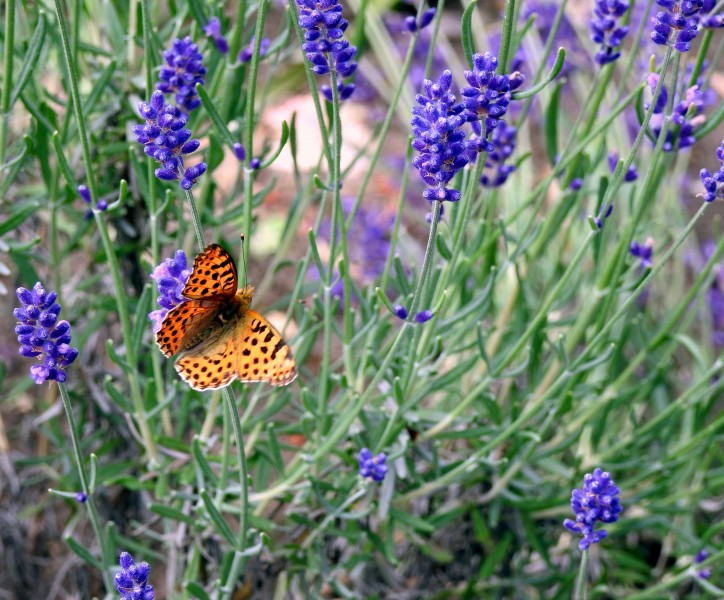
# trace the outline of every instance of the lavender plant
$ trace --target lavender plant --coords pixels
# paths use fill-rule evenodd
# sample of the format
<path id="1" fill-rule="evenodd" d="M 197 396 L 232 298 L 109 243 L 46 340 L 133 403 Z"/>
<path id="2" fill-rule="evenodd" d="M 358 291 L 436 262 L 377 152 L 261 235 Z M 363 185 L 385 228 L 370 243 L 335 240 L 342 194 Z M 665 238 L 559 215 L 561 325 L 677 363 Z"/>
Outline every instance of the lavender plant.
<path id="1" fill-rule="evenodd" d="M 722 352 L 724 348 L 724 246 L 716 215 L 724 178 L 722 103 L 717 77 L 723 47 L 721 3 L 702 1 L 504 1 L 502 15 L 488 3 L 386 5 L 342 0 L 220 3 L 65 3 L 8 3 L 4 11 L 0 108 L 0 290 L 17 288 L 20 305 L 0 294 L 5 316 L 0 438 L 0 541 L 16 568 L 0 570 L 0 588 L 20 597 L 46 597 L 48 586 L 78 597 L 231 599 L 252 592 L 263 598 L 474 597 L 583 597 L 587 592 L 626 598 L 724 596 L 720 517 Z M 194 314 L 180 325 L 189 345 L 237 318 L 253 328 L 257 309 L 289 344 L 299 375 L 286 387 L 235 382 L 221 391 L 192 391 L 158 349 L 154 334 L 170 310 L 188 299 L 182 294 L 197 252 L 214 241 L 237 259 L 238 277 L 224 276 L 224 287 L 254 285 L 253 305 L 216 312 L 211 327 Z M 236 339 L 221 351 L 232 369 L 244 358 Z M 203 308 L 221 303 L 212 293 Z M 583 472 L 583 487 L 569 492 Z"/>

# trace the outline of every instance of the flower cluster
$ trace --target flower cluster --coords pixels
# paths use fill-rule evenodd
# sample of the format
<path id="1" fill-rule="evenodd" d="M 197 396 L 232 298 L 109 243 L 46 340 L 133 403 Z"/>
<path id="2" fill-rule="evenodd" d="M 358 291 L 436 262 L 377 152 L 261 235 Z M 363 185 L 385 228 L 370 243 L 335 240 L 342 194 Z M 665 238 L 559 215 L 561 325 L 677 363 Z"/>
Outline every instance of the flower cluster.
<path id="1" fill-rule="evenodd" d="M 163 57 L 166 63 L 161 67 L 159 75 L 160 81 L 156 88 L 166 94 L 175 94 L 176 105 L 184 111 L 189 112 L 201 105 L 195 87 L 197 83 L 204 84 L 204 77 L 206 70 L 202 63 L 203 57 L 196 46 L 189 37 L 173 40 L 171 49 L 163 52 Z"/>
<path id="2" fill-rule="evenodd" d="M 593 473 L 584 475 L 584 489 L 573 489 L 571 499 L 571 506 L 575 514 L 575 520 L 566 519 L 563 524 L 569 531 L 584 535 L 579 544 L 579 550 L 587 550 L 591 544 L 597 543 L 606 537 L 607 532 L 604 528 L 594 531 L 594 527 L 597 522 L 606 523 L 612 523 L 618 520 L 622 508 L 619 498 L 619 489 L 612 480 L 609 473 L 603 472 L 600 468 L 596 468 Z"/>
<path id="3" fill-rule="evenodd" d="M 423 180 L 428 186 L 423 193 L 423 197 L 430 201 L 458 201 L 461 196 L 459 191 L 448 187 L 451 180 L 467 163 L 475 160 L 478 153 L 487 152 L 491 155 L 485 166 L 491 168 L 498 166 L 499 172 L 493 179 L 487 173 L 480 181 L 486 186 L 496 181 L 499 186 L 515 168 L 503 166 L 503 162 L 510 157 L 514 148 L 515 128 L 501 124 L 512 98 L 511 92 L 521 85 L 524 79 L 518 71 L 508 75 L 496 74 L 497 58 L 488 53 L 473 55 L 474 70 L 464 72 L 468 86 L 461 88 L 462 102 L 458 102 L 456 96 L 450 90 L 452 83 L 452 72 L 444 70 L 437 83 L 427 80 L 423 81 L 423 92 L 416 97 L 418 106 L 413 107 L 412 130 L 414 137 L 412 146 L 419 154 L 413 158 L 412 164 L 418 169 Z M 468 139 L 463 127 L 466 122 L 470 124 L 474 135 Z M 500 125 L 502 131 L 494 134 Z M 496 141 L 489 139 L 492 133 Z"/>
<path id="4" fill-rule="evenodd" d="M 669 12 L 659 11 L 652 19 L 654 29 L 650 35 L 655 44 L 672 46 L 676 50 L 683 53 L 691 50 L 691 41 L 697 36 L 699 19 L 698 14 L 703 5 L 703 0 L 656 0 L 656 4 L 666 9 Z"/>
<path id="5" fill-rule="evenodd" d="M 614 173 L 618 163 L 619 159 L 619 154 L 617 150 L 610 150 L 608 156 L 608 163 L 609 169 L 612 174 Z M 626 172 L 624 176 L 624 182 L 631 182 L 635 181 L 638 177 L 638 173 L 634 165 L 630 165 Z"/>
<path id="6" fill-rule="evenodd" d="M 386 463 L 386 454 L 380 453 L 374 458 L 372 452 L 367 448 L 363 448 L 360 452 L 358 461 L 359 463 L 359 474 L 364 478 L 379 482 L 383 481 L 388 470 Z"/>
<path id="7" fill-rule="evenodd" d="M 255 38 L 256 37 L 252 36 L 248 45 L 239 52 L 238 59 L 241 63 L 249 63 L 253 54 L 255 42 Z M 267 53 L 270 43 L 270 39 L 262 37 L 260 44 L 260 48 L 259 57 L 263 57 Z"/>
<path id="8" fill-rule="evenodd" d="M 82 200 L 87 204 L 90 205 L 92 201 L 91 195 L 89 190 L 86 186 L 81 184 L 77 187 L 77 191 Z M 108 205 L 107 200 L 101 199 L 96 202 L 95 210 L 100 211 L 104 211 L 108 209 Z M 86 219 L 92 218 L 93 212 L 89 207 L 85 215 Z"/>
<path id="9" fill-rule="evenodd" d="M 78 355 L 78 350 L 69 345 L 71 341 L 70 324 L 66 320 L 57 321 L 62 307 L 56 302 L 57 292 L 47 292 L 39 281 L 31 290 L 20 287 L 16 292 L 22 307 L 14 309 L 13 313 L 18 322 L 15 331 L 20 346 L 19 355 L 29 358 L 36 358 L 43 362 L 30 367 L 30 375 L 37 385 L 49 380 L 54 380 L 60 383 L 67 381 L 65 368 L 74 362 Z"/>
<path id="10" fill-rule="evenodd" d="M 480 182 L 483 186 L 490 187 L 498 187 L 503 185 L 511 174 L 515 171 L 516 166 L 512 164 L 506 164 L 506 162 L 512 155 L 515 149 L 517 132 L 516 127 L 503 121 L 499 123 L 493 131 L 490 141 L 493 149 L 488 153 L 485 168 L 486 170 L 481 177 Z"/>
<path id="11" fill-rule="evenodd" d="M 139 113 L 146 121 L 146 125 L 137 125 L 132 128 L 138 142 L 144 145 L 144 152 L 163 166 L 155 171 L 156 178 L 166 181 L 180 180 L 182 189 L 189 190 L 200 176 L 206 171 L 207 165 L 203 162 L 185 169 L 183 156 L 197 150 L 200 144 L 197 139 L 191 139 L 191 131 L 184 128 L 188 118 L 179 108 L 170 104 L 164 104 L 164 97 L 162 91 L 156 91 L 152 94 L 150 102 L 142 102 L 138 104 Z"/>
<path id="12" fill-rule="evenodd" d="M 462 127 L 467 121 L 462 104 L 457 102 L 454 94 L 450 92 L 452 81 L 452 72 L 446 69 L 436 84 L 427 79 L 423 83 L 423 92 L 416 97 L 418 106 L 413 107 L 411 124 L 414 137 L 411 145 L 419 154 L 413 158 L 412 163 L 419 171 L 423 180 L 428 186 L 422 194 L 429 201 L 439 200 L 458 201 L 461 196 L 460 191 L 446 187 L 452 179 L 470 160 L 466 153 L 465 132 Z"/>
<path id="13" fill-rule="evenodd" d="M 154 587 L 147 582 L 150 571 L 150 567 L 148 563 L 142 562 L 137 565 L 135 564 L 131 555 L 127 552 L 122 552 L 118 561 L 123 569 L 115 575 L 115 583 L 117 590 L 121 595 L 121 600 L 154 600 Z"/>
<path id="14" fill-rule="evenodd" d="M 157 302 L 161 308 L 149 313 L 148 317 L 153 323 L 154 333 L 160 329 L 163 320 L 169 311 L 187 299 L 181 294 L 186 282 L 192 271 L 188 266 L 187 257 L 183 250 L 177 250 L 173 258 L 167 258 L 156 267 L 151 275 L 157 286 L 159 294 Z"/>
<path id="15" fill-rule="evenodd" d="M 652 266 L 652 258 L 654 246 L 654 240 L 650 236 L 642 245 L 633 240 L 630 246 L 629 251 L 631 255 L 639 259 L 640 263 L 639 264 L 641 269 L 650 269 Z"/>
<path id="16" fill-rule="evenodd" d="M 603 65 L 616 61 L 620 56 L 620 47 L 629 30 L 628 25 L 619 25 L 619 20 L 629 9 L 629 3 L 624 0 L 595 0 L 594 15 L 589 23 L 592 42 L 602 45 L 595 57 L 596 62 Z"/>
<path id="17" fill-rule="evenodd" d="M 670 152 L 692 146 L 696 140 L 694 133 L 697 127 L 704 123 L 705 118 L 702 114 L 706 101 L 706 97 L 699 84 L 695 84 L 687 89 L 684 94 L 684 98 L 675 104 L 671 119 L 677 130 L 668 129 L 663 146 L 664 152 Z M 666 117 L 664 113 L 668 97 L 668 90 L 663 86 L 659 97 L 650 120 L 650 125 L 655 141 L 659 137 Z M 656 88 L 660 76 L 656 73 L 650 73 L 647 82 L 652 91 Z"/>
<path id="18" fill-rule="evenodd" d="M 417 312 L 414 317 L 414 321 L 421 324 L 428 321 L 434 317 L 433 311 L 428 309 Z M 408 316 L 408 311 L 406 307 L 399 304 L 393 305 L 393 314 L 402 320 L 406 320 Z"/>
<path id="19" fill-rule="evenodd" d="M 473 56 L 473 70 L 464 73 L 468 86 L 462 88 L 461 93 L 463 100 L 465 118 L 470 122 L 474 132 L 478 137 L 477 144 L 477 150 L 490 152 L 494 150 L 492 143 L 487 139 L 491 132 L 497 127 L 498 123 L 505 115 L 511 100 L 511 92 L 519 87 L 525 81 L 521 73 L 515 72 L 509 75 L 501 75 L 496 73 L 498 63 L 497 58 L 489 53 L 477 54 Z"/>
<path id="20" fill-rule="evenodd" d="M 342 38 L 349 24 L 342 16 L 342 5 L 336 0 L 297 0 L 299 11 L 299 25 L 304 31 L 305 43 L 301 46 L 312 66 L 312 71 L 318 75 L 324 75 L 333 71 L 342 78 L 350 77 L 356 70 L 357 66 L 355 59 L 357 49 Z M 354 90 L 354 84 L 338 81 L 337 88 L 340 99 L 344 100 L 350 97 Z M 325 85 L 322 92 L 327 100 L 332 101 L 332 89 Z"/>
<path id="21" fill-rule="evenodd" d="M 706 549 L 702 549 L 696 554 L 694 563 L 697 565 L 702 563 L 708 558 L 709 554 Z M 711 576 L 711 568 L 705 568 L 697 571 L 697 576 L 702 579 L 709 579 Z"/>
<path id="22" fill-rule="evenodd" d="M 708 169 L 704 168 L 700 170 L 700 177 L 705 191 L 703 197 L 706 202 L 711 202 L 718 198 L 724 198 L 724 140 L 716 151 L 716 155 L 720 163 L 719 169 L 712 174 Z"/>
<path id="23" fill-rule="evenodd" d="M 223 54 L 227 54 L 229 50 L 229 46 L 227 41 L 221 33 L 221 25 L 220 20 L 216 17 L 212 17 L 203 29 L 206 35 L 211 38 L 218 51 Z M 201 83 L 203 83 L 202 79 Z"/>
<path id="24" fill-rule="evenodd" d="M 419 20 L 412 16 L 405 17 L 405 28 L 411 33 L 415 33 L 424 29 L 431 23 L 436 13 L 436 8 L 428 8 L 420 17 Z"/>
<path id="25" fill-rule="evenodd" d="M 724 28 L 724 13 L 720 12 L 713 14 L 711 14 L 717 3 L 717 0 L 704 0 L 702 6 L 700 14 L 701 16 L 701 25 L 706 28 Z"/>

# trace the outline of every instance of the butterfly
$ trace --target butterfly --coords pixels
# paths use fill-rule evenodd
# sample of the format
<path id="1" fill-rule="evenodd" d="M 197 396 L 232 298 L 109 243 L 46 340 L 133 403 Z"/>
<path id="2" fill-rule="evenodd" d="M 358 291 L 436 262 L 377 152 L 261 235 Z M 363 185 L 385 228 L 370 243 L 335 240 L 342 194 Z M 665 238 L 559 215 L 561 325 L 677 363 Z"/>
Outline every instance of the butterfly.
<path id="1" fill-rule="evenodd" d="M 278 331 L 260 314 L 250 309 L 254 287 L 249 285 L 237 290 L 238 278 L 236 265 L 230 254 L 218 244 L 210 244 L 195 259 L 192 271 L 181 293 L 188 299 L 169 311 L 163 320 L 160 330 L 156 334 L 156 341 L 163 354 L 168 357 L 178 354 L 174 365 L 181 378 L 196 390 L 217 389 L 228 385 L 235 379 L 245 382 L 267 382 L 277 387 L 291 383 L 297 375 L 296 363 L 286 342 Z"/>

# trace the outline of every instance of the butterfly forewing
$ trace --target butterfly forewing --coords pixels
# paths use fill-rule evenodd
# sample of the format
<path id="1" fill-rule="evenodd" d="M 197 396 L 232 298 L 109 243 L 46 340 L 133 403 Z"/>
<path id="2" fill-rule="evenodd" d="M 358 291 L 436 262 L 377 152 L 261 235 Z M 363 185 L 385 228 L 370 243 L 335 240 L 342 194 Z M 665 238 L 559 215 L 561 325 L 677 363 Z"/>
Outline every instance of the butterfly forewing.
<path id="1" fill-rule="evenodd" d="M 232 299 L 237 290 L 238 281 L 237 270 L 233 259 L 229 253 L 218 244 L 211 244 L 195 258 L 192 272 L 181 294 L 190 299 L 224 301 Z"/>
<path id="2" fill-rule="evenodd" d="M 171 310 L 164 319 L 160 329 L 156 334 L 156 342 L 165 356 L 169 357 L 178 352 L 193 345 L 206 333 L 215 319 L 218 308 L 213 305 L 208 305 L 201 301 L 190 300 L 180 304 Z"/>

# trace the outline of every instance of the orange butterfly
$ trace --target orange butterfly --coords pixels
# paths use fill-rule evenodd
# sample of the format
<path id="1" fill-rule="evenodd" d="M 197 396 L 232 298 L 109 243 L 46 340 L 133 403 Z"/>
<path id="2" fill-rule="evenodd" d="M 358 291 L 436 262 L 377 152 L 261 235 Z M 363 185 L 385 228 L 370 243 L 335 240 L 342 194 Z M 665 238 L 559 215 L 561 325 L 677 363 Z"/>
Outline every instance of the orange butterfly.
<path id="1" fill-rule="evenodd" d="M 253 286 L 248 285 L 237 291 L 238 279 L 236 265 L 230 254 L 217 244 L 211 244 L 196 257 L 191 274 L 182 292 L 188 300 L 169 311 L 156 335 L 156 342 L 166 357 L 179 353 L 174 366 L 182 378 L 195 390 L 217 389 L 228 385 L 235 379 L 245 382 L 267 382 L 275 386 L 288 385 L 297 375 L 296 365 L 289 348 L 282 336 L 263 316 L 249 308 L 253 294 Z"/>

